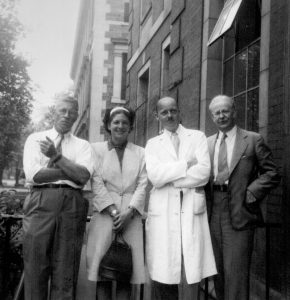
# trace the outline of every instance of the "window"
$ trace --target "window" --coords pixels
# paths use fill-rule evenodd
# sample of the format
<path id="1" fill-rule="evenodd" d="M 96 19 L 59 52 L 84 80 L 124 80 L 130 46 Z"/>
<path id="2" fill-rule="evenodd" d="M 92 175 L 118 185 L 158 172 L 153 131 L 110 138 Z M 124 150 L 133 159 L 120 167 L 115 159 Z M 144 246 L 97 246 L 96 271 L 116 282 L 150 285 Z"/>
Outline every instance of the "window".
<path id="1" fill-rule="evenodd" d="M 114 58 L 113 81 L 113 94 L 111 100 L 112 103 L 116 103 L 123 104 L 125 103 L 126 95 L 126 77 L 127 59 L 127 55 L 128 47 L 125 40 L 120 40 L 114 39 L 116 40 L 112 40 L 114 44 L 114 53 L 113 51 Z"/>
<path id="2" fill-rule="evenodd" d="M 223 9 L 220 15 L 212 33 L 208 42 L 208 46 L 210 45 L 223 35 L 227 30 L 229 30 L 232 25 L 238 11 L 241 4 L 242 0 L 227 0 L 224 5 Z M 251 0 L 249 1 L 253 1 L 255 0 Z"/>
<path id="3" fill-rule="evenodd" d="M 127 65 L 127 58 L 128 54 L 126 53 L 122 53 L 122 67 L 121 84 L 121 99 L 126 99 L 126 77 L 127 71 L 126 73 Z"/>
<path id="4" fill-rule="evenodd" d="M 143 67 L 139 73 L 138 77 L 139 77 L 138 85 L 137 102 L 136 112 L 135 127 L 135 142 L 136 144 L 144 147 L 146 143 L 147 139 L 147 111 L 149 92 L 149 69 L 150 61 L 148 65 L 148 63 Z"/>
<path id="5" fill-rule="evenodd" d="M 169 72 L 170 52 L 170 36 L 168 36 L 162 44 L 162 49 L 161 68 L 161 77 L 160 92 L 160 96 L 166 96 L 168 92 L 169 86 Z"/>
<path id="6" fill-rule="evenodd" d="M 260 65 L 260 46 L 261 12 L 260 1 L 255 0 L 244 1 L 241 6 L 238 14 L 232 28 L 224 35 L 223 79 L 223 93 L 228 95 L 234 97 L 237 110 L 237 124 L 244 128 L 255 131 L 259 130 L 258 122 L 259 108 L 259 87 Z"/>

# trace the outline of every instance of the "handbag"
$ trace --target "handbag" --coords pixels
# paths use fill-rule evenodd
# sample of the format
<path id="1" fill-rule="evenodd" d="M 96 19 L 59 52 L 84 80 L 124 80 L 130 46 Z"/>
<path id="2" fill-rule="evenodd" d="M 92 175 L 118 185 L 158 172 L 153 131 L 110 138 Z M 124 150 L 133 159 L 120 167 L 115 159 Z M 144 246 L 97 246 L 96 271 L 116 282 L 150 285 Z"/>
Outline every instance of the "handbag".
<path id="1" fill-rule="evenodd" d="M 100 263 L 99 270 L 99 276 L 111 280 L 126 282 L 130 282 L 131 277 L 133 268 L 132 255 L 132 251 L 130 246 L 125 240 L 122 233 L 117 233 L 111 245 L 106 253 L 102 259 Z"/>

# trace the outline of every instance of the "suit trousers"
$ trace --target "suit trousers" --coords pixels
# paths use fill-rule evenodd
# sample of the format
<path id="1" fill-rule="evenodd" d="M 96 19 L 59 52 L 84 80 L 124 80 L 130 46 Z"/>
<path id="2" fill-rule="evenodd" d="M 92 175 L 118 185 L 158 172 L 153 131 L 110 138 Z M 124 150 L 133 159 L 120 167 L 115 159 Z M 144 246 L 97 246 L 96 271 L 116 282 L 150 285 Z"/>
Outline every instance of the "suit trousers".
<path id="1" fill-rule="evenodd" d="M 82 244 L 86 223 L 86 219 L 88 207 L 88 202 L 82 196 L 82 191 L 70 188 L 33 188 L 27 197 L 24 204 L 24 211 L 23 228 L 24 232 L 23 251 L 25 279 L 24 278 L 25 300 L 47 300 L 49 290 L 49 299 L 58 300 L 75 299 L 76 287 L 80 258 Z"/>
<path id="2" fill-rule="evenodd" d="M 249 274 L 253 244 L 254 230 L 250 229 L 239 231 L 236 230 L 232 227 L 229 208 L 229 195 L 225 192 L 215 191 L 214 195 L 210 227 L 213 247 L 218 273 L 215 277 L 215 289 L 218 300 L 231 300 L 235 299 L 242 300 L 249 300 Z"/>

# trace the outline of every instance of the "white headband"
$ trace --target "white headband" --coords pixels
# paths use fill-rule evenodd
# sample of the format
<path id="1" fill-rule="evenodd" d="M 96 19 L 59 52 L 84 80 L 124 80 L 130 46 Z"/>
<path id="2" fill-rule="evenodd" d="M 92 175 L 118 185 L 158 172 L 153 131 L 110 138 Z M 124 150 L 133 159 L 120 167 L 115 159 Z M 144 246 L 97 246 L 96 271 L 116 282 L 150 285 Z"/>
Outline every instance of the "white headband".
<path id="1" fill-rule="evenodd" d="M 129 110 L 123 107 L 119 106 L 115 107 L 110 111 L 110 116 L 115 112 L 119 110 L 124 111 L 128 113 L 129 113 Z"/>

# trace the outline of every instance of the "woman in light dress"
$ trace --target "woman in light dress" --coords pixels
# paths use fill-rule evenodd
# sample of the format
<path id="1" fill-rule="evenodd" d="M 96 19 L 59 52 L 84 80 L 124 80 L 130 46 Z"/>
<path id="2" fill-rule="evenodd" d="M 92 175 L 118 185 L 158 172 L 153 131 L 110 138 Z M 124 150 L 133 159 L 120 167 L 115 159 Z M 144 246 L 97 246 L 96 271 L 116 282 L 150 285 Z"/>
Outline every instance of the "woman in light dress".
<path id="1" fill-rule="evenodd" d="M 102 258 L 110 246 L 116 232 L 122 231 L 124 239 L 132 247 L 133 265 L 133 272 L 130 283 L 117 282 L 116 292 L 117 294 L 117 299 L 130 299 L 132 284 L 140 284 L 145 282 L 142 218 L 145 200 L 145 190 L 147 183 L 147 177 L 144 158 L 144 149 L 128 141 L 128 137 L 133 127 L 135 114 L 131 109 L 122 107 L 116 107 L 106 111 L 104 118 L 104 126 L 110 135 L 109 140 L 104 142 L 97 142 L 92 145 L 97 157 L 96 171 L 92 181 L 92 188 L 94 193 L 93 206 L 94 212 L 89 225 L 87 245 L 87 267 L 88 279 L 91 281 L 97 281 L 97 287 L 96 289 L 98 300 L 107 299 L 111 299 L 112 282 L 99 276 L 99 265 Z"/>

